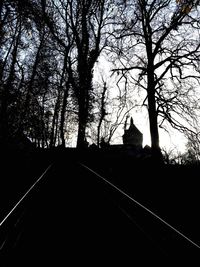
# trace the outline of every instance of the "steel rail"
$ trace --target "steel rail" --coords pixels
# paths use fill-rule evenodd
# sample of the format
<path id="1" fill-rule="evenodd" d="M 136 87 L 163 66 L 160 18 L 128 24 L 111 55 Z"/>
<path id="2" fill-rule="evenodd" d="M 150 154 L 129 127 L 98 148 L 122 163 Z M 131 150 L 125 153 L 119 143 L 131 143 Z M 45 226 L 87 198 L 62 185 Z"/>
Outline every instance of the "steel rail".
<path id="1" fill-rule="evenodd" d="M 146 211 L 147 212 L 160 221 L 168 227 L 190 243 L 197 248 L 200 249 L 200 246 L 189 238 L 184 234 L 182 233 L 177 229 L 163 219 L 155 213 L 145 206 L 132 197 L 128 195 L 128 194 L 118 187 L 96 172 L 84 164 L 80 163 L 81 166 L 88 170 L 92 173 L 96 175 L 99 178 L 108 184 L 113 188 L 119 192 L 124 196 Z"/>
<path id="2" fill-rule="evenodd" d="M 0 227 L 4 224 L 6 220 L 10 217 L 20 204 L 27 196 L 40 181 L 49 170 L 52 166 L 52 164 L 50 164 L 46 169 L 40 176 L 32 185 L 20 199 L 14 206 L 10 211 L 4 218 L 0 223 Z"/>

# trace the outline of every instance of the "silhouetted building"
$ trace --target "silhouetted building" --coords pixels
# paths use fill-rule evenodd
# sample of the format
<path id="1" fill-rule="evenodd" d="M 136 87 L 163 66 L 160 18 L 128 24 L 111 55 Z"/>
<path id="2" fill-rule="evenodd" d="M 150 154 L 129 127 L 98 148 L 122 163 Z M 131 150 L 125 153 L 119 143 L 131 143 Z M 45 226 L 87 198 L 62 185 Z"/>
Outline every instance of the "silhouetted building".
<path id="1" fill-rule="evenodd" d="M 130 125 L 128 129 L 125 128 L 124 133 L 123 137 L 122 135 L 123 140 L 123 144 L 126 145 L 131 145 L 142 148 L 143 139 L 143 135 L 134 124 L 133 121 L 132 116 L 130 120 Z"/>

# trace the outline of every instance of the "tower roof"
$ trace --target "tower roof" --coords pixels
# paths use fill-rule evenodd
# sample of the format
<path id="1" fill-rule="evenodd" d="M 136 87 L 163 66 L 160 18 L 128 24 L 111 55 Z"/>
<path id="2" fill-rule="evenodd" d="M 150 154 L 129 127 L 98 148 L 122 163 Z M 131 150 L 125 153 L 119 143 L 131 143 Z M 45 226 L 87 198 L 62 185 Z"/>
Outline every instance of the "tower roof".
<path id="1" fill-rule="evenodd" d="M 126 144 L 130 144 L 138 146 L 142 146 L 143 139 L 143 135 L 139 130 L 134 124 L 133 122 L 133 118 L 131 117 L 130 121 L 130 125 L 128 129 L 125 129 L 124 134 L 122 138 L 123 138 L 123 143 Z"/>
<path id="2" fill-rule="evenodd" d="M 125 128 L 125 134 L 129 134 L 133 135 L 134 134 L 138 134 L 143 135 L 139 130 L 134 124 L 133 122 L 133 118 L 131 117 L 130 121 L 130 125 L 128 129 L 126 130 Z"/>

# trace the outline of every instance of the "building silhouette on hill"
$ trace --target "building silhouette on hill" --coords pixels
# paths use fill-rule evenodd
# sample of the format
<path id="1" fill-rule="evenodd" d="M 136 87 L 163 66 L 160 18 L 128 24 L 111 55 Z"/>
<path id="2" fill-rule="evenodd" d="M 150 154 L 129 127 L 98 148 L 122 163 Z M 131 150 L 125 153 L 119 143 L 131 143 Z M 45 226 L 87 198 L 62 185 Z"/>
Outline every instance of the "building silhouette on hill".
<path id="1" fill-rule="evenodd" d="M 124 146 L 125 145 L 130 145 L 134 146 L 138 148 L 142 148 L 143 140 L 143 135 L 139 130 L 134 124 L 133 122 L 133 118 L 131 117 L 130 121 L 130 125 L 128 129 L 126 129 L 126 122 L 125 124 L 124 133 L 122 137 Z"/>

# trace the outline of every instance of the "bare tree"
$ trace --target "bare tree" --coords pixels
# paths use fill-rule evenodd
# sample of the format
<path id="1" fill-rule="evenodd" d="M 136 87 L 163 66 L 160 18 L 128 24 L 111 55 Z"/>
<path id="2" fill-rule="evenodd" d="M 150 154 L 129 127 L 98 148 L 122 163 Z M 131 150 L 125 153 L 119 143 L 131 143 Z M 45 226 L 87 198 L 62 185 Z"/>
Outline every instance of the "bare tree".
<path id="1" fill-rule="evenodd" d="M 190 115 L 193 108 L 190 104 L 191 91 L 199 84 L 199 75 L 198 71 L 200 42 L 199 40 L 198 1 L 191 1 L 175 3 L 169 0 L 162 1 L 158 0 L 151 1 L 147 0 L 138 0 L 133 3 L 126 1 L 126 6 L 121 10 L 122 14 L 119 19 L 120 25 L 120 29 L 115 30 L 115 39 L 118 45 L 113 47 L 117 55 L 116 66 L 114 70 L 122 76 L 128 78 L 133 83 L 146 91 L 146 97 L 144 101 L 148 109 L 151 139 L 151 146 L 154 151 L 160 151 L 159 144 L 159 136 L 158 125 L 163 126 L 163 122 L 167 121 L 174 127 L 178 129 L 187 130 L 182 121 Z M 157 119 L 161 117 L 161 122 Z M 185 100 L 187 97 L 187 104 Z"/>
<path id="2" fill-rule="evenodd" d="M 93 69 L 96 62 L 105 44 L 105 40 L 101 40 L 106 18 L 105 19 L 106 9 L 106 2 L 108 1 L 103 0 L 99 1 L 93 0 L 95 1 L 80 0 L 82 1 L 70 1 L 70 19 L 71 25 L 75 39 L 76 46 L 77 50 L 77 73 L 78 77 L 77 82 L 75 86 L 75 97 L 77 98 L 78 108 L 78 114 L 79 122 L 77 143 L 77 147 L 81 147 L 84 146 L 85 138 L 85 133 L 87 125 L 93 118 L 91 111 L 92 107 L 93 98 L 92 94 L 93 88 L 92 84 L 93 78 Z"/>
<path id="3" fill-rule="evenodd" d="M 106 82 L 103 83 L 103 88 L 100 100 L 101 101 L 100 106 L 99 121 L 97 128 L 97 145 L 99 148 L 100 142 L 100 136 L 101 126 L 104 119 L 106 115 L 106 104 L 105 100 L 107 88 Z"/>
<path id="4" fill-rule="evenodd" d="M 105 0 L 97 1 L 95 0 L 91 1 L 83 0 L 79 1 L 75 0 L 70 0 L 66 1 L 60 0 L 56 2 L 51 0 L 51 7 L 49 8 L 43 9 L 43 16 L 48 27 L 53 37 L 60 47 L 60 51 L 64 54 L 66 59 L 65 62 L 66 79 L 69 87 L 73 89 L 75 102 L 78 107 L 78 128 L 77 147 L 81 147 L 84 146 L 85 138 L 85 131 L 88 123 L 92 118 L 91 112 L 93 99 L 92 94 L 93 67 L 101 51 L 104 46 L 104 42 L 101 41 L 102 32 L 105 22 Z M 64 111 L 66 108 L 67 88 L 64 94 L 62 114 L 61 115 L 61 135 L 62 143 L 64 143 L 63 131 L 64 119 Z M 53 10 L 53 17 L 49 16 L 50 10 Z M 63 28 L 59 26 L 63 24 Z"/>
<path id="5" fill-rule="evenodd" d="M 186 157 L 188 162 L 195 163 L 199 163 L 200 161 L 200 134 L 199 132 L 193 133 L 189 132 L 187 135 L 188 140 L 186 146 L 187 152 L 185 154 Z"/>
<path id="6" fill-rule="evenodd" d="M 12 7 L 10 3 L 5 3 L 5 1 L 0 4 L 0 10 L 2 19 L 0 29 L 0 43 L 1 47 L 0 62 L 0 135 L 4 140 L 8 140 L 12 136 L 14 128 L 15 122 L 14 115 L 17 97 L 17 91 L 19 88 L 20 81 L 17 72 L 19 51 L 22 49 L 22 39 L 21 41 L 22 33 L 22 17 L 16 13 L 16 6 Z M 8 30 L 7 36 L 6 38 L 6 30 Z M 11 37 L 10 38 L 9 41 L 7 37 Z"/>

